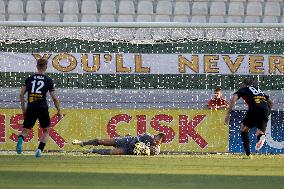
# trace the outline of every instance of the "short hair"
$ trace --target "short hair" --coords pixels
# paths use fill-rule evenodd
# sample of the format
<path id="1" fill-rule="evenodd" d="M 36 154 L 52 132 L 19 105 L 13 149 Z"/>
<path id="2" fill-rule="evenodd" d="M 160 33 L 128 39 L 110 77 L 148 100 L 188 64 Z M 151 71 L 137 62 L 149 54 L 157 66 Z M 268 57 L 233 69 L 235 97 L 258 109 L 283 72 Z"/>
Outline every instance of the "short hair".
<path id="1" fill-rule="evenodd" d="M 155 136 L 158 136 L 161 140 L 162 138 L 162 142 L 165 142 L 166 140 L 166 135 L 163 133 L 159 133 Z"/>
<path id="2" fill-rule="evenodd" d="M 254 80 L 251 78 L 245 78 L 242 83 L 247 86 L 249 86 L 254 84 Z"/>
<path id="3" fill-rule="evenodd" d="M 42 69 L 46 67 L 48 63 L 48 60 L 43 58 L 41 58 L 37 60 L 37 65 L 38 69 Z"/>
<path id="4" fill-rule="evenodd" d="M 216 87 L 214 91 L 214 92 L 218 92 L 221 91 L 221 87 Z"/>

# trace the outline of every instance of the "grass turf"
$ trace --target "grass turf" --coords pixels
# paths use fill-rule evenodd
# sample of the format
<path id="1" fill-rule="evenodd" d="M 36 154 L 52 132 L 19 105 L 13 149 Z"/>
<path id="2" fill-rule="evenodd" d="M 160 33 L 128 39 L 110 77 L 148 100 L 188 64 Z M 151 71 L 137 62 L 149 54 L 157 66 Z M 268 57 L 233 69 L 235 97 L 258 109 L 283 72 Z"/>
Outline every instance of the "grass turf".
<path id="1" fill-rule="evenodd" d="M 231 189 L 248 188 L 253 189 L 284 188 L 284 155 L 256 156 L 254 160 L 243 160 L 241 156 L 235 155 L 165 155 L 153 157 L 129 156 L 114 156 L 58 154 L 44 154 L 43 158 L 36 158 L 30 155 L 0 155 L 0 189 L 26 189 L 58 189 L 97 188 L 101 189 L 108 188 L 114 189 L 153 188 L 158 189 L 179 188 L 218 189 L 222 188 Z"/>

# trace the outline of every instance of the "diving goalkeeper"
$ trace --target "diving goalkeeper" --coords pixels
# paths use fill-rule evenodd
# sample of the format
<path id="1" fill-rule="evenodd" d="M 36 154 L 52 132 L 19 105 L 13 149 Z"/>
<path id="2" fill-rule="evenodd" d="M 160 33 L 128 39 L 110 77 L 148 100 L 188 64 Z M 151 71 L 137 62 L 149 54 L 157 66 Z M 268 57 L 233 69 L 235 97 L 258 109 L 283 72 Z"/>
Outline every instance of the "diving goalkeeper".
<path id="1" fill-rule="evenodd" d="M 88 152 L 93 153 L 95 153 L 105 155 L 158 155 L 160 151 L 160 146 L 162 142 L 165 142 L 166 136 L 163 132 L 153 136 L 148 134 L 141 135 L 135 136 L 137 137 L 129 136 L 121 137 L 117 138 L 103 139 L 95 139 L 87 141 L 85 141 L 73 140 L 72 144 L 74 145 L 78 145 L 82 147 L 87 145 L 100 146 L 98 145 L 108 146 L 112 146 L 116 148 L 110 149 L 93 149 Z"/>

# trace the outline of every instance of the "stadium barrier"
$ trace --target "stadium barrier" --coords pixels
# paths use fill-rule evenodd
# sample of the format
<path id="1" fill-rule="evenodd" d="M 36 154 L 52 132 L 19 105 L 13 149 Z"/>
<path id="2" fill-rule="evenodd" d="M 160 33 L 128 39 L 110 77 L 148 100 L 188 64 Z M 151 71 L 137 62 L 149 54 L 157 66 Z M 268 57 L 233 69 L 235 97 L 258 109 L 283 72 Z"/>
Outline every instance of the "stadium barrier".
<path id="1" fill-rule="evenodd" d="M 64 117 L 60 121 L 56 116 L 54 111 L 51 111 L 52 119 L 51 117 L 50 140 L 47 149 L 52 150 L 71 151 L 80 149 L 71 145 L 72 139 L 87 140 L 97 138 L 112 138 L 129 135 L 135 136 L 138 134 L 149 133 L 166 132 L 166 143 L 162 145 L 161 151 L 180 152 L 206 152 L 239 153 L 243 152 L 242 144 L 240 134 L 240 123 L 245 111 L 233 111 L 230 126 L 224 125 L 224 120 L 225 110 L 214 111 L 208 110 L 150 109 L 143 109 L 137 110 L 129 109 L 119 110 L 121 109 L 103 110 L 84 110 L 64 109 Z M 22 128 L 23 117 L 18 109 L 0 109 L 0 150 L 14 150 L 16 144 L 18 131 Z M 259 153 L 284 153 L 284 141 L 281 141 L 284 133 L 283 124 L 283 111 L 273 111 L 267 129 L 267 141 Z M 32 150 L 36 148 L 41 132 L 36 123 L 35 128 L 25 140 L 24 150 Z M 254 134 L 250 138 L 253 147 L 256 142 Z M 254 133 L 255 129 L 250 132 Z"/>
<path id="2" fill-rule="evenodd" d="M 228 152 L 228 127 L 223 124 L 223 120 L 225 111 L 196 110 L 152 109 L 143 109 L 137 110 L 129 109 L 119 110 L 121 109 L 105 110 L 91 110 L 63 109 L 64 115 L 63 120 L 58 120 L 53 111 L 51 113 L 52 117 L 51 121 L 50 136 L 50 141 L 47 149 L 56 150 L 74 150 L 78 148 L 71 145 L 72 139 L 78 139 L 83 140 L 97 138 L 111 138 L 128 135 L 136 136 L 137 134 L 150 133 L 165 132 L 167 136 L 167 143 L 161 149 L 165 151 L 173 151 L 180 152 L 184 151 L 197 152 Z M 22 129 L 23 117 L 18 109 L 0 109 L 0 116 L 1 120 L 0 124 L 1 132 L 0 140 L 1 144 L 1 150 L 13 150 L 17 140 L 17 131 Z M 25 140 L 26 144 L 24 146 L 25 150 L 32 150 L 36 147 L 38 139 L 42 132 L 38 130 L 38 125 L 36 125 L 34 131 Z"/>

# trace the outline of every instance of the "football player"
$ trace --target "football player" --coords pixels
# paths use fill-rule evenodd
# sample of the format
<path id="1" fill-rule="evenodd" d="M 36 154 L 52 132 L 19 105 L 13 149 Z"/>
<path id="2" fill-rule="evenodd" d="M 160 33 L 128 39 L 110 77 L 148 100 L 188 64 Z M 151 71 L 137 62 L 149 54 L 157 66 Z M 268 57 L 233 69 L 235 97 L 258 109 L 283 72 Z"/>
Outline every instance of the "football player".
<path id="1" fill-rule="evenodd" d="M 116 147 L 113 149 L 93 149 L 89 152 L 105 155 L 134 155 L 137 149 L 135 149 L 135 145 L 136 145 L 136 147 L 144 146 L 150 149 L 150 154 L 143 154 L 146 155 L 158 155 L 160 151 L 160 146 L 164 141 L 165 143 L 166 136 L 163 132 L 153 136 L 148 134 L 141 135 L 135 136 L 137 137 L 128 136 L 115 138 L 107 139 L 97 139 L 86 141 L 73 140 L 72 144 L 74 145 L 78 145 L 82 147 L 88 145 L 98 146 L 100 145 L 107 146 L 111 146 Z M 137 145 L 136 144 L 141 142 L 143 144 L 141 145 Z M 146 151 L 146 149 L 141 149 L 141 151 Z"/>
<path id="2" fill-rule="evenodd" d="M 246 159 L 253 159 L 253 155 L 251 153 L 250 148 L 249 135 L 249 130 L 254 127 L 258 128 L 256 134 L 257 138 L 257 142 L 255 148 L 256 152 L 260 150 L 264 144 L 265 140 L 265 133 L 269 116 L 273 103 L 267 95 L 263 93 L 263 91 L 257 87 L 253 85 L 253 79 L 247 78 L 242 82 L 241 87 L 238 91 L 234 93 L 229 104 L 229 109 L 228 107 L 227 113 L 225 117 L 225 124 L 229 124 L 230 114 L 238 99 L 242 97 L 248 106 L 248 110 L 241 124 L 241 137 L 246 154 Z"/>
<path id="3" fill-rule="evenodd" d="M 36 69 L 37 67 L 37 72 L 26 79 L 25 82 L 21 88 L 20 93 L 20 103 L 22 111 L 23 117 L 24 115 L 23 129 L 18 136 L 18 140 L 16 148 L 17 153 L 20 154 L 22 153 L 22 147 L 25 137 L 27 137 L 30 131 L 33 127 L 37 119 L 39 120 L 40 126 L 43 130 L 43 134 L 40 140 L 35 156 L 40 157 L 43 150 L 46 144 L 49 135 L 48 132 L 48 128 L 50 125 L 50 119 L 46 97 L 46 94 L 49 92 L 52 99 L 57 110 L 57 116 L 63 117 L 60 108 L 59 101 L 56 95 L 55 90 L 52 79 L 44 74 L 47 69 L 47 65 L 48 61 L 42 58 L 37 61 Z M 25 101 L 24 96 L 28 92 L 27 107 L 25 107 Z"/>

